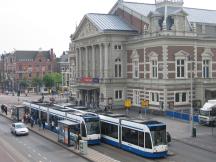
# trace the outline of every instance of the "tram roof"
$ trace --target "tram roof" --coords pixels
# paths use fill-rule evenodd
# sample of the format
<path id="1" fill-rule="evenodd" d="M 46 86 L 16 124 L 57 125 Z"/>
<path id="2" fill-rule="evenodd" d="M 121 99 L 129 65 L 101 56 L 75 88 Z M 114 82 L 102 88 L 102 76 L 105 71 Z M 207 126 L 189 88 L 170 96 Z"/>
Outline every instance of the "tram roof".
<path id="1" fill-rule="evenodd" d="M 68 126 L 72 125 L 76 125 L 79 124 L 79 123 L 67 120 L 62 120 L 58 121 L 58 123 L 62 123 L 66 125 L 70 125 Z"/>

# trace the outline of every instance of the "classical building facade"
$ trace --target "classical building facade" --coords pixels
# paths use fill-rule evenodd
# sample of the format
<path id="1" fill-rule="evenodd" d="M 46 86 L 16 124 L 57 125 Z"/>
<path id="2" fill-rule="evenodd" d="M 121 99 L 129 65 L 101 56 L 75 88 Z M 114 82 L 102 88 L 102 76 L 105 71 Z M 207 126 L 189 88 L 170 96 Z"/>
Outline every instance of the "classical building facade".
<path id="1" fill-rule="evenodd" d="M 113 106 L 123 106 L 125 98 L 131 98 L 133 106 L 140 106 L 142 100 L 148 100 L 150 108 L 163 110 L 170 109 L 181 109 L 190 107 L 192 99 L 195 107 L 199 107 L 208 99 L 216 98 L 216 26 L 214 22 L 216 22 L 216 11 L 183 7 L 183 0 L 156 0 L 154 4 L 127 2 L 120 0 L 114 6 L 108 14 L 89 14 L 85 15 L 77 29 L 73 35 L 72 40 L 75 50 L 76 84 L 77 98 L 84 104 L 96 104 L 104 105 L 113 104 Z"/>
<path id="2" fill-rule="evenodd" d="M 10 91 L 19 89 L 19 81 L 23 80 L 27 80 L 30 81 L 34 78 L 42 78 L 48 73 L 56 71 L 56 57 L 53 51 L 53 49 L 46 51 L 15 51 L 11 53 L 5 54 L 3 55 L 4 59 L 4 72 L 5 78 L 4 82 L 5 89 Z"/>

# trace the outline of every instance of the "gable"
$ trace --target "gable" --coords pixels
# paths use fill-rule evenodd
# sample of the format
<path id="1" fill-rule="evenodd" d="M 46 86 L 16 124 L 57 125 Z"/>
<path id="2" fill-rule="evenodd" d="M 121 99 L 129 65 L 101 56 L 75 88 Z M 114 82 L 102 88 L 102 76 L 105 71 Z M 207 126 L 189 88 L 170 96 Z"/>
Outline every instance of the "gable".
<path id="1" fill-rule="evenodd" d="M 75 33 L 75 37 L 74 37 L 75 39 L 82 38 L 90 36 L 95 35 L 100 32 L 98 32 L 98 29 L 94 26 L 95 25 L 91 23 L 88 19 L 84 17 L 83 21 L 81 23 L 78 28 L 77 32 Z"/>

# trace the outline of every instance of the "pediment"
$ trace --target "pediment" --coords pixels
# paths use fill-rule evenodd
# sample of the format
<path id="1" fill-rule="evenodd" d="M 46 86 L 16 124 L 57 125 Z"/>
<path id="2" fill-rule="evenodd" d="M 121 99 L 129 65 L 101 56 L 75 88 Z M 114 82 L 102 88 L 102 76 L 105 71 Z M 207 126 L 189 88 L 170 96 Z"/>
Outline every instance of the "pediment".
<path id="1" fill-rule="evenodd" d="M 152 60 L 158 59 L 158 54 L 154 52 L 150 52 L 148 55 L 151 61 Z"/>
<path id="2" fill-rule="evenodd" d="M 96 26 L 90 21 L 85 16 L 84 19 L 83 19 L 78 27 L 78 28 L 75 33 L 74 35 L 74 39 L 77 39 L 86 37 L 90 36 L 95 35 L 98 33 L 99 33 L 99 32 Z"/>
<path id="3" fill-rule="evenodd" d="M 190 54 L 184 51 L 185 50 L 182 50 L 178 51 L 178 52 L 174 54 L 176 58 L 181 58 L 179 57 L 184 58 L 185 58 L 189 56 Z"/>
<path id="4" fill-rule="evenodd" d="M 137 50 L 133 50 L 132 52 L 131 59 L 139 59 L 139 54 L 138 56 Z"/>
<path id="5" fill-rule="evenodd" d="M 207 57 L 205 58 L 209 57 L 209 58 L 213 56 L 214 55 L 211 50 L 210 48 L 206 48 L 204 52 L 202 53 L 202 57 Z"/>

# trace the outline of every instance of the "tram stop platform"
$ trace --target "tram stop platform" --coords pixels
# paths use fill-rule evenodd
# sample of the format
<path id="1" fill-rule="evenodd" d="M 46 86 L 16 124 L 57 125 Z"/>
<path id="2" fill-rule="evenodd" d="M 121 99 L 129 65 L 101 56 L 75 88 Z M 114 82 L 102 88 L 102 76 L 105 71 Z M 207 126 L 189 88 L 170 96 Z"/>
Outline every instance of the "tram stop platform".
<path id="1" fill-rule="evenodd" d="M 27 126 L 29 129 L 31 131 L 39 135 L 56 144 L 73 153 L 91 162 L 119 162 L 119 161 L 114 159 L 99 152 L 89 147 L 88 146 L 87 153 L 87 154 L 80 153 L 80 151 L 76 149 L 75 148 L 74 146 L 70 146 L 70 147 L 67 146 L 62 143 L 58 142 L 58 134 L 55 133 L 46 129 L 44 130 L 42 130 L 42 128 L 39 129 L 38 125 L 34 125 L 34 126 L 32 129 L 29 123 Z M 7 115 L 0 113 L 0 115 L 1 115 L 9 119 L 10 120 L 12 120 L 10 110 Z"/>

